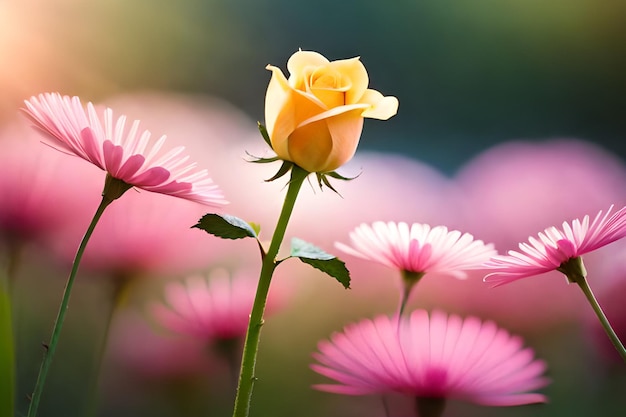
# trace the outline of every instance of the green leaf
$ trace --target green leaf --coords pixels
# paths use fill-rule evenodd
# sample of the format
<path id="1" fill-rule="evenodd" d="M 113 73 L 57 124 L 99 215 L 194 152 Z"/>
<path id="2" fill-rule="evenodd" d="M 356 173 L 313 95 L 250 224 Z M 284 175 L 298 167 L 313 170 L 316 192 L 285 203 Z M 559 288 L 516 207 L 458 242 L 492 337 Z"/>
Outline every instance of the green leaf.
<path id="1" fill-rule="evenodd" d="M 319 270 L 334 278 L 343 285 L 346 289 L 350 288 L 350 275 L 349 270 L 345 267 L 345 263 L 333 255 L 329 254 L 312 244 L 298 238 L 293 238 L 291 244 L 291 256 L 299 258 L 303 262 L 310 265 Z"/>
<path id="2" fill-rule="evenodd" d="M 253 222 L 249 222 L 250 227 L 253 229 L 257 236 L 260 234 L 261 228 L 260 224 Z"/>
<path id="3" fill-rule="evenodd" d="M 334 278 L 346 289 L 350 289 L 350 275 L 348 270 L 345 266 L 345 263 L 337 258 L 333 258 L 329 260 L 318 260 L 300 257 L 299 258 L 301 261 L 308 264 Z"/>
<path id="4" fill-rule="evenodd" d="M 9 294 L 2 288 L 0 288 L 0 416 L 14 416 L 15 375 L 15 358 L 11 311 Z"/>
<path id="5" fill-rule="evenodd" d="M 291 243 L 291 256 L 296 257 L 303 257 L 313 259 L 325 260 L 329 260 L 336 257 L 335 256 L 327 253 L 320 248 L 310 243 L 298 238 L 293 237 Z"/>
<path id="6" fill-rule="evenodd" d="M 268 145 L 269 147 L 273 149 L 271 143 L 271 139 L 270 141 L 269 135 L 265 126 L 259 122 L 257 122 L 258 128 L 263 138 Z"/>
<path id="7" fill-rule="evenodd" d="M 224 214 L 209 213 L 203 216 L 196 225 L 192 226 L 194 228 L 198 228 L 205 231 L 210 234 L 226 239 L 239 239 L 249 237 L 257 238 L 257 233 L 254 227 L 249 224 L 245 221 L 237 217 Z"/>

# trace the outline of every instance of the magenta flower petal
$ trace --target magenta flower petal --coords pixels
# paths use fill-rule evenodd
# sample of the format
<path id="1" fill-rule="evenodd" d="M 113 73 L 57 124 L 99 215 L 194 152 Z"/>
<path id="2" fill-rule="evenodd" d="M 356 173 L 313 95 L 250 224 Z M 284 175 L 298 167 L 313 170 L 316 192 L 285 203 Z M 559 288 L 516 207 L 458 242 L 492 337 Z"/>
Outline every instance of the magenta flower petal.
<path id="1" fill-rule="evenodd" d="M 464 319 L 458 316 L 436 311 L 429 315 L 425 310 L 416 310 L 410 316 L 399 319 L 382 316 L 347 326 L 342 332 L 333 334 L 330 341 L 321 341 L 318 345 L 319 352 L 312 355 L 319 362 L 310 366 L 314 371 L 334 380 L 338 384 L 320 384 L 313 387 L 323 391 L 349 395 L 358 395 L 396 393 L 422 398 L 458 399 L 479 404 L 500 406 L 519 405 L 547 401 L 543 394 L 528 392 L 548 385 L 548 380 L 542 376 L 547 367 L 543 361 L 535 359 L 532 349 L 523 348 L 521 339 L 496 326 L 493 322 L 484 322 L 472 317 Z"/>
<path id="2" fill-rule="evenodd" d="M 169 194 L 177 196 L 178 194 L 182 194 L 189 191 L 192 186 L 190 183 L 180 183 L 172 181 L 172 182 L 159 186 L 159 188 L 163 190 Z M 148 182 L 152 181 L 152 177 L 157 177 L 163 174 L 155 170 L 154 171 L 143 173 L 147 176 L 150 175 L 150 177 L 147 177 L 145 181 Z"/>
<path id="3" fill-rule="evenodd" d="M 57 93 L 46 93 L 25 101 L 25 112 L 38 128 L 52 139 L 54 145 L 65 151 L 72 153 L 106 171 L 111 176 L 133 186 L 154 192 L 171 195 L 216 207 L 226 203 L 219 188 L 213 182 L 206 170 L 198 170 L 195 164 L 188 162 L 189 157 L 181 154 L 184 148 L 179 147 L 166 152 L 160 151 L 165 141 L 164 135 L 150 146 L 150 135 L 148 131 L 139 132 L 139 122 L 135 121 L 126 130 L 126 116 L 121 116 L 114 123 L 112 109 L 104 109 L 102 121 L 92 104 L 88 102 L 86 111 L 78 97 L 61 96 Z"/>
<path id="4" fill-rule="evenodd" d="M 467 277 L 465 270 L 477 269 L 492 256 L 497 253 L 491 244 L 485 244 L 468 233 L 462 234 L 458 231 L 450 231 L 444 226 L 431 227 L 425 224 L 414 223 L 410 225 L 406 223 L 382 222 L 378 221 L 370 225 L 362 224 L 350 233 L 351 246 L 338 242 L 334 244 L 337 248 L 350 255 L 380 263 L 389 267 L 404 271 L 419 273 L 438 273 L 450 275 L 461 279 Z"/>
<path id="5" fill-rule="evenodd" d="M 93 133 L 92 128 L 86 128 L 81 131 L 80 135 L 82 140 L 83 148 L 86 158 L 82 158 L 91 162 L 95 165 L 104 170 L 106 170 L 103 156 L 99 148 L 99 144 L 97 139 Z M 49 133 L 44 130 L 41 130 L 45 133 Z"/>
<path id="6" fill-rule="evenodd" d="M 581 220 L 576 219 L 570 223 L 564 222 L 561 231 L 555 227 L 550 227 L 538 234 L 538 239 L 531 236 L 528 243 L 519 243 L 519 251 L 510 250 L 506 256 L 502 255 L 494 256 L 489 262 L 485 263 L 485 267 L 495 271 L 488 274 L 483 280 L 498 286 L 520 279 L 556 270 L 566 261 L 578 257 L 607 245 L 626 236 L 626 206 L 611 215 L 612 205 L 606 212 L 600 211 L 591 222 L 588 215 Z"/>
<path id="7" fill-rule="evenodd" d="M 170 177 L 170 172 L 165 169 L 161 167 L 152 167 L 136 177 L 136 182 L 144 187 L 148 187 L 155 186 L 162 184 Z M 166 184 L 164 185 L 160 185 L 161 190 L 168 193 L 172 193 L 176 190 L 183 190 L 184 188 L 180 183 L 175 187 L 170 186 L 170 184 Z"/>
<path id="8" fill-rule="evenodd" d="M 106 162 L 106 169 L 110 174 L 116 178 L 118 178 L 123 175 L 120 171 L 120 166 L 124 163 L 123 159 L 124 153 L 122 146 L 115 146 L 111 141 L 107 140 L 102 144 L 102 150 L 105 162 Z M 133 174 L 137 171 L 125 176 L 125 178 L 132 178 Z M 131 158 L 135 156 L 134 154 Z"/>

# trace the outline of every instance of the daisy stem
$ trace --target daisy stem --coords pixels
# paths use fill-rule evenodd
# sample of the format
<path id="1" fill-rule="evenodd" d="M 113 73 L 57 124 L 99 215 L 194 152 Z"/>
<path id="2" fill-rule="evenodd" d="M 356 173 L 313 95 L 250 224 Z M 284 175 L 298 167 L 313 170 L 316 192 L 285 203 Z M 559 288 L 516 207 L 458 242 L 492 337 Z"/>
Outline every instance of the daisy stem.
<path id="1" fill-rule="evenodd" d="M 276 257 L 285 234 L 288 223 L 293 210 L 298 193 L 304 181 L 309 173 L 296 165 L 294 165 L 292 171 L 284 203 L 267 253 L 263 258 L 257 291 L 251 313 L 244 345 L 233 415 L 233 417 L 247 417 L 249 413 L 253 388 L 256 378 L 255 373 L 256 361 L 261 331 L 263 324 L 263 317 L 272 276 L 277 264 Z"/>
<path id="2" fill-rule="evenodd" d="M 580 287 L 600 321 L 606 333 L 611 341 L 625 363 L 626 361 L 626 350 L 624 346 L 610 324 L 600 305 L 594 295 L 585 278 L 580 278 L 575 281 Z"/>
<path id="3" fill-rule="evenodd" d="M 401 298 L 398 311 L 398 318 L 401 318 L 404 312 L 410 293 L 408 290 L 404 289 L 404 291 L 402 291 Z"/>
<path id="4" fill-rule="evenodd" d="M 421 279 L 425 274 L 422 272 L 416 272 L 405 270 L 401 271 L 402 279 L 402 284 L 401 295 L 398 313 L 398 318 L 402 317 L 411 293 L 414 287 Z"/>
<path id="5" fill-rule="evenodd" d="M 72 265 L 71 271 L 67 280 L 62 299 L 54 325 L 51 338 L 49 344 L 45 345 L 44 356 L 33 392 L 32 397 L 27 416 L 32 417 L 36 416 L 44 386 L 58 343 L 60 335 L 69 303 L 71 292 L 85 248 L 98 222 L 107 206 L 114 200 L 109 197 L 103 196 L 102 200 L 95 213 L 85 233 L 79 246 Z"/>

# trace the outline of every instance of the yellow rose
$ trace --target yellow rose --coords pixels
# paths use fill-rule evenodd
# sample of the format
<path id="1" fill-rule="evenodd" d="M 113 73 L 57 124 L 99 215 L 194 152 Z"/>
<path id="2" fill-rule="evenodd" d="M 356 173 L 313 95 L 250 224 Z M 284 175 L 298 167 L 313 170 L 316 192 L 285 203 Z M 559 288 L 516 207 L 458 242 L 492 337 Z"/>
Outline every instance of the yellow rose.
<path id="1" fill-rule="evenodd" d="M 289 58 L 287 66 L 290 75 L 288 80 L 279 68 L 269 65 L 265 67 L 273 73 L 267 90 L 265 102 L 265 120 L 272 147 L 279 158 L 293 162 L 309 172 L 330 172 L 349 161 L 355 153 L 360 137 L 365 117 L 386 120 L 396 114 L 399 100 L 391 96 L 386 97 L 377 91 L 368 88 L 369 78 L 366 70 L 358 57 L 330 62 L 319 53 L 308 51 L 298 51 Z"/>

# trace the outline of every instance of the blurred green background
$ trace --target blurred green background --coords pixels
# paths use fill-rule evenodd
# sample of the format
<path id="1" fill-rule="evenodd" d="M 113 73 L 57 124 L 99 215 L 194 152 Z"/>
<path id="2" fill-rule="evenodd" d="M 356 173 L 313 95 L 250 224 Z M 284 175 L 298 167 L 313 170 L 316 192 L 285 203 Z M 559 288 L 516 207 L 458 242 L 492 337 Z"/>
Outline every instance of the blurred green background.
<path id="1" fill-rule="evenodd" d="M 156 90 L 211 95 L 228 101 L 255 120 L 263 120 L 264 93 L 271 74 L 263 68 L 270 63 L 285 69 L 287 58 L 299 48 L 318 51 L 332 60 L 360 55 L 368 71 L 372 88 L 400 98 L 399 114 L 388 122 L 367 121 L 362 140 L 362 149 L 391 151 L 414 157 L 448 173 L 493 144 L 519 138 L 539 141 L 555 137 L 580 138 L 597 144 L 626 159 L 626 1 L 578 0 L 357 1 L 325 0 L 298 2 L 287 0 L 0 0 L 0 123 L 12 123 L 24 98 L 46 91 L 56 91 L 96 102 L 134 91 Z M 378 399 L 333 397 L 307 389 L 320 378 L 301 367 L 310 362 L 310 351 L 301 349 L 352 319 L 379 313 L 378 309 L 344 312 L 339 306 L 326 312 L 339 320 L 316 323 L 307 312 L 319 308 L 315 299 L 306 299 L 290 316 L 279 316 L 264 336 L 266 361 L 259 366 L 261 371 L 280 363 L 279 369 L 298 369 L 295 383 L 292 372 L 270 373 L 255 395 L 259 410 L 255 416 L 321 416 L 334 407 L 348 415 L 364 415 Z M 579 345 L 563 356 L 562 352 L 577 335 L 577 330 L 566 327 L 527 339 L 550 364 L 552 375 L 567 371 L 572 378 L 546 390 L 556 406 L 489 409 L 453 405 L 448 415 L 518 416 L 624 415 L 624 371 L 612 373 L 590 363 L 571 369 Z M 84 399 L 83 384 L 101 326 L 98 315 L 100 291 L 89 282 L 78 287 L 83 296 L 72 307 L 83 312 L 69 322 L 52 372 L 58 376 L 45 400 L 42 416 L 73 416 Z M 186 388 L 175 394 L 162 395 L 163 386 L 138 386 L 112 378 L 118 389 L 129 397 L 101 408 L 110 416 L 159 416 L 192 415 L 200 409 L 207 416 L 227 415 L 231 403 L 226 394 L 208 394 L 207 381 L 175 381 L 173 386 Z M 65 271 L 58 272 L 58 279 L 39 284 L 40 266 L 30 265 L 25 271 L 19 300 L 26 300 L 35 287 L 43 296 L 35 310 L 29 304 L 18 308 L 17 317 L 30 325 L 20 337 L 18 357 L 37 357 L 37 339 L 48 332 L 49 318 L 43 312 L 55 311 L 58 288 Z M 20 364 L 20 396 L 31 389 L 37 362 Z M 303 325 L 292 340 L 278 330 L 291 320 Z M 603 385 L 585 383 L 588 370 L 596 373 Z M 273 394 L 287 388 L 284 392 L 279 402 Z M 328 287 L 322 287 L 316 295 L 322 296 Z M 219 405 L 208 407 L 209 398 Z"/>

